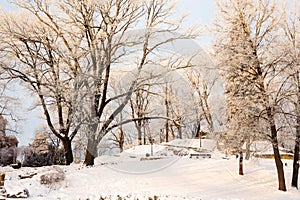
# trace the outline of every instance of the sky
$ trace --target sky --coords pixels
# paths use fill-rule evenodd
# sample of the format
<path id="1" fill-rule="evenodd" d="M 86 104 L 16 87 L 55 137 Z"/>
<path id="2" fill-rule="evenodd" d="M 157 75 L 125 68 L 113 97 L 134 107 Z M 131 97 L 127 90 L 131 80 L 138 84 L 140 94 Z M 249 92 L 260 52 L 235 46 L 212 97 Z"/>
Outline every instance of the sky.
<path id="1" fill-rule="evenodd" d="M 210 25 L 213 18 L 216 10 L 215 3 L 213 0 L 178 0 L 178 9 L 184 13 L 189 13 L 189 15 L 186 19 L 185 23 L 186 27 L 195 23 L 198 23 L 202 25 Z M 27 145 L 32 142 L 33 135 L 37 130 L 43 128 L 39 125 L 43 120 L 41 119 L 42 115 L 39 110 L 27 110 L 31 107 L 28 98 L 26 102 L 21 105 L 26 105 L 24 109 L 26 110 L 26 114 L 24 116 L 25 120 L 21 121 L 20 131 L 21 133 L 17 135 L 20 143 L 19 145 Z M 6 10 L 15 11 L 13 10 L 17 10 L 9 4 L 7 0 L 0 0 L 0 6 Z M 202 36 L 198 41 L 200 45 L 204 44 L 203 48 L 205 49 L 205 44 L 209 43 L 209 36 Z M 27 119 L 26 116 L 30 116 Z"/>
<path id="2" fill-rule="evenodd" d="M 178 4 L 182 9 L 187 11 L 191 13 L 190 14 L 187 19 L 189 23 L 192 22 L 200 22 L 204 24 L 211 24 L 211 20 L 215 17 L 214 16 L 216 9 L 215 5 L 215 1 L 211 0 L 178 0 Z"/>

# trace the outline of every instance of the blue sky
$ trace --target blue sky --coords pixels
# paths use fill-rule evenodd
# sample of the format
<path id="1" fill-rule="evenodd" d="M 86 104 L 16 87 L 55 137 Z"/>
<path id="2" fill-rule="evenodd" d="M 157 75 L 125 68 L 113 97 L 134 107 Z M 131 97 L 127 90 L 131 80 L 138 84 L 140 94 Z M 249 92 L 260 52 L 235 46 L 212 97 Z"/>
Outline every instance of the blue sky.
<path id="1" fill-rule="evenodd" d="M 199 22 L 202 24 L 210 24 L 212 19 L 213 19 L 215 11 L 216 11 L 215 2 L 216 1 L 210 0 L 178 0 L 178 5 L 181 8 L 190 12 L 190 14 L 187 19 L 189 23 L 190 22 Z"/>
<path id="2" fill-rule="evenodd" d="M 184 12 L 188 12 L 190 14 L 186 20 L 186 25 L 190 25 L 194 23 L 199 23 L 202 25 L 211 25 L 211 20 L 213 19 L 215 11 L 216 11 L 215 4 L 213 0 L 178 0 L 178 9 Z M 33 111 L 29 111 L 25 115 L 32 119 L 23 120 L 23 126 L 21 129 L 22 134 L 17 136 L 20 142 L 20 145 L 27 145 L 32 142 L 33 134 L 41 127 L 37 126 L 41 121 L 41 119 L 37 120 L 42 115 L 37 110 Z M 5 0 L 0 0 L 0 7 L 1 7 L 7 10 L 16 10 Z M 206 43 L 209 37 L 203 37 L 198 41 Z"/>

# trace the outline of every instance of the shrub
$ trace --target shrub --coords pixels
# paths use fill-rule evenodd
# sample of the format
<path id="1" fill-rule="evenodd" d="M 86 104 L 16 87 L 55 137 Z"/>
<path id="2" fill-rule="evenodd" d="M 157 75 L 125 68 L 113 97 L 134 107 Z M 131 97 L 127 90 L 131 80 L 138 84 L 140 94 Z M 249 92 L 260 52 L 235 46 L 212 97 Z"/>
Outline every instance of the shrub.
<path id="1" fill-rule="evenodd" d="M 64 153 L 64 151 L 53 146 L 54 145 L 49 145 L 48 150 L 49 151 L 43 152 L 39 152 L 37 151 L 33 148 L 29 148 L 25 151 L 24 160 L 22 166 L 27 167 L 38 167 L 45 166 L 58 165 L 65 164 Z"/>

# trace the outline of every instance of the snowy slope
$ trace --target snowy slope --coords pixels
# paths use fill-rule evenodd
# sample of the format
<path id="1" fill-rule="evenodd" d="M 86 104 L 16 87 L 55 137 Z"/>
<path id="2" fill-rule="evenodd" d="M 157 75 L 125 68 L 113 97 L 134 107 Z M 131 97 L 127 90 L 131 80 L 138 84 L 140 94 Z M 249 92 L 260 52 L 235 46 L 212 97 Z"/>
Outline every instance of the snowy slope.
<path id="1" fill-rule="evenodd" d="M 128 199 L 148 199 L 157 196 L 161 199 L 201 199 L 205 200 L 222 199 L 249 199 L 300 200 L 300 191 L 289 188 L 292 165 L 292 160 L 284 160 L 287 164 L 285 168 L 288 192 L 281 192 L 277 190 L 277 181 L 275 165 L 273 160 L 261 159 L 254 159 L 245 163 L 245 176 L 238 176 L 238 161 L 233 156 L 228 160 L 222 159 L 223 155 L 215 151 L 212 155 L 212 159 L 191 159 L 187 156 L 183 157 L 175 156 L 166 156 L 156 160 L 148 160 L 142 161 L 139 159 L 149 152 L 149 146 L 142 146 L 136 147 L 116 156 L 103 156 L 96 159 L 96 165 L 93 167 L 88 167 L 78 164 L 74 164 L 70 166 L 59 166 L 66 172 L 66 178 L 63 182 L 48 186 L 40 185 L 40 175 L 50 170 L 54 167 L 24 168 L 17 170 L 8 167 L 0 168 L 1 172 L 6 172 L 7 177 L 5 184 L 7 191 L 24 187 L 28 189 L 32 200 L 51 199 L 71 200 L 82 199 L 96 200 L 102 197 L 110 197 L 115 200 L 119 195 Z M 18 174 L 37 173 L 33 178 L 18 180 Z M 166 150 L 166 146 L 156 146 L 157 152 Z"/>
<path id="2" fill-rule="evenodd" d="M 167 145 L 173 146 L 184 147 L 200 148 L 200 140 L 198 139 L 176 139 L 167 143 Z M 201 142 L 201 149 L 209 150 L 210 151 L 214 150 L 216 146 L 216 142 L 215 140 L 207 139 L 202 139 Z"/>

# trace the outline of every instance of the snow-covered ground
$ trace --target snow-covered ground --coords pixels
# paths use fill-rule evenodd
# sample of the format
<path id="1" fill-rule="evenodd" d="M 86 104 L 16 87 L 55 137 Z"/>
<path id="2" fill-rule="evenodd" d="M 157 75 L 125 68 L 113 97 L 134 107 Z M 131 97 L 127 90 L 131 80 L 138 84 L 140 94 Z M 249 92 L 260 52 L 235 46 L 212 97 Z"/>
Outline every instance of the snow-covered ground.
<path id="1" fill-rule="evenodd" d="M 146 158 L 154 160 L 144 160 L 146 153 L 150 153 L 151 146 L 140 146 L 129 149 L 122 153 L 114 156 L 102 156 L 96 159 L 96 163 L 94 167 L 86 167 L 81 164 L 73 164 L 70 166 L 59 166 L 65 173 L 65 180 L 52 185 L 40 185 L 40 176 L 51 170 L 56 170 L 52 167 L 30 168 L 23 168 L 16 170 L 9 167 L 0 168 L 1 171 L 6 173 L 5 187 L 9 193 L 21 188 L 27 188 L 30 194 L 30 199 L 39 200 L 43 199 L 80 200 L 97 200 L 101 197 L 109 197 L 116 200 L 118 195 L 127 199 L 155 199 L 155 195 L 160 199 L 201 199 L 205 200 L 220 199 L 249 199 L 300 200 L 300 191 L 289 187 L 291 178 L 292 160 L 284 160 L 287 165 L 285 168 L 285 174 L 288 192 L 281 192 L 277 190 L 277 178 L 274 160 L 270 159 L 259 159 L 255 158 L 245 162 L 244 168 L 245 176 L 238 176 L 238 161 L 234 156 L 229 159 L 223 159 L 224 155 L 216 150 L 212 151 L 212 158 L 189 158 L 189 156 L 176 156 L 173 152 L 178 152 L 181 148 L 176 148 L 163 145 L 154 145 L 153 151 L 155 155 Z M 193 146 L 193 141 L 174 141 L 169 144 L 176 146 Z M 36 174 L 31 178 L 23 179 L 19 179 L 17 175 Z M 204 141 L 204 146 L 207 145 L 207 149 L 214 149 L 211 141 Z M 191 149 L 181 149 L 182 151 L 194 151 Z"/>

